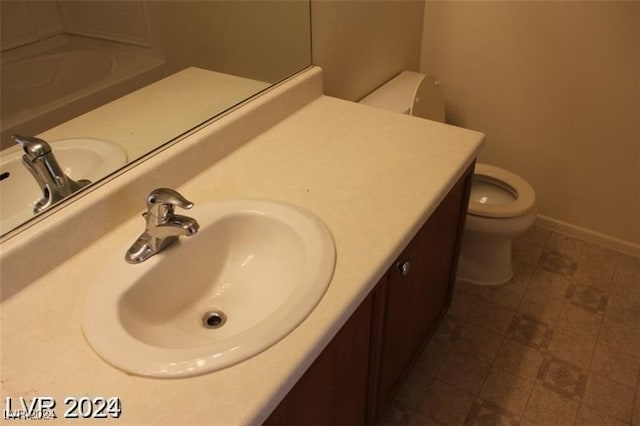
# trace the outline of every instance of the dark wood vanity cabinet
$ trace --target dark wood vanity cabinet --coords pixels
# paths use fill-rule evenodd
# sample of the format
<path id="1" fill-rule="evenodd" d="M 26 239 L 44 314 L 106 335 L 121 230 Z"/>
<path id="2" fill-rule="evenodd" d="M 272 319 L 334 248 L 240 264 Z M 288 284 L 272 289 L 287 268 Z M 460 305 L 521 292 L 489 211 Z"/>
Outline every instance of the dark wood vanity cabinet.
<path id="1" fill-rule="evenodd" d="M 374 423 L 391 400 L 425 346 L 449 306 L 454 283 L 459 249 L 466 213 L 473 170 L 472 165 L 445 198 L 374 289 L 267 420 L 266 425 L 350 425 Z"/>

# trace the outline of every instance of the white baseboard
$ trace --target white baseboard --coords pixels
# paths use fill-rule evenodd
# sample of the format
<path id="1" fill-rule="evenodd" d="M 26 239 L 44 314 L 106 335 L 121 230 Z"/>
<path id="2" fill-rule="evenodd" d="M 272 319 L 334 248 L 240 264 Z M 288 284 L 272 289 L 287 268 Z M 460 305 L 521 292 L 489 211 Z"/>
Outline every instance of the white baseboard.
<path id="1" fill-rule="evenodd" d="M 588 242 L 635 257 L 640 258 L 640 244 L 636 244 L 631 242 L 619 239 L 600 233 L 542 215 L 537 215 L 536 224 L 540 226 L 557 232 L 575 238 Z"/>

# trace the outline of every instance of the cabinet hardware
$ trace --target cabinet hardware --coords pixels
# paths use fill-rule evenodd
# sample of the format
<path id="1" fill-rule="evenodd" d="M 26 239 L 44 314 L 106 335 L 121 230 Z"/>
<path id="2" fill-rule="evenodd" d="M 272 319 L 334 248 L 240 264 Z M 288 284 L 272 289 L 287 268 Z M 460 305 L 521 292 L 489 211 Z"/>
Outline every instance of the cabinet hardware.
<path id="1" fill-rule="evenodd" d="M 409 273 L 410 267 L 410 262 L 408 261 L 401 262 L 399 261 L 397 262 L 396 263 L 396 269 L 398 269 L 401 273 L 401 275 L 405 276 Z"/>

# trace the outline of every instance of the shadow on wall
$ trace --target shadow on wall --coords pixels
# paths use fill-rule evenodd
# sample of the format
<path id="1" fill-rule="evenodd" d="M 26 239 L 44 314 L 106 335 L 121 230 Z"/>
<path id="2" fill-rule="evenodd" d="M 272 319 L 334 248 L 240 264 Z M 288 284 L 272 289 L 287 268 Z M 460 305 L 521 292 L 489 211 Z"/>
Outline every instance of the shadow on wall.
<path id="1" fill-rule="evenodd" d="M 418 71 L 424 11 L 424 1 L 333 1 L 311 0 L 313 64 L 322 67 L 324 71 L 324 90 L 327 95 L 354 101 L 358 101 L 403 70 Z"/>

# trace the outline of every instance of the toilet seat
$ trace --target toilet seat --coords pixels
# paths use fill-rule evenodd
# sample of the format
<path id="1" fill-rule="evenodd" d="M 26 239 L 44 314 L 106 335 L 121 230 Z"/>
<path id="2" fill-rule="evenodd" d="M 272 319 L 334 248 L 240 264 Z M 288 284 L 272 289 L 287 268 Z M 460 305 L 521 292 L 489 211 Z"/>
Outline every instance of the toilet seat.
<path id="1" fill-rule="evenodd" d="M 533 187 L 525 180 L 519 176 L 504 169 L 486 164 L 477 163 L 475 168 L 474 177 L 477 178 L 487 177 L 483 181 L 491 185 L 495 185 L 502 190 L 509 192 L 515 199 L 512 201 L 504 203 L 483 203 L 470 200 L 468 210 L 468 214 L 477 216 L 493 218 L 510 218 L 524 215 L 533 209 L 535 204 L 535 193 Z M 474 191 L 472 184 L 472 192 Z"/>

